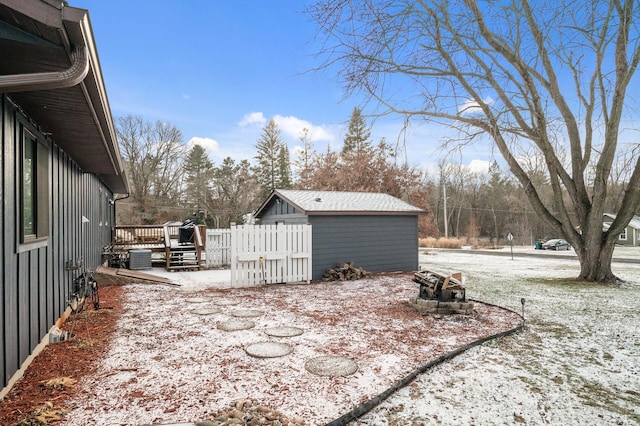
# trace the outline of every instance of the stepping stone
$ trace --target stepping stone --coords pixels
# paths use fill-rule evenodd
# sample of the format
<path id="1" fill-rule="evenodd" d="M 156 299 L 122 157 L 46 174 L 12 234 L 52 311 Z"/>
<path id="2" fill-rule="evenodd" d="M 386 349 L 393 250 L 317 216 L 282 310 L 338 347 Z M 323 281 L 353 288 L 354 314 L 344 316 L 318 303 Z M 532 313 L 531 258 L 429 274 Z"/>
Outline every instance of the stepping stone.
<path id="1" fill-rule="evenodd" d="M 231 316 L 243 318 L 258 317 L 263 315 L 263 312 L 259 310 L 255 310 L 248 309 L 244 310 L 238 310 L 230 312 Z"/>
<path id="2" fill-rule="evenodd" d="M 200 309 L 195 309 L 190 311 L 196 315 L 200 315 L 205 316 L 210 315 L 217 314 L 221 312 L 221 308 L 204 308 Z"/>
<path id="3" fill-rule="evenodd" d="M 300 328 L 288 326 L 277 326 L 279 327 L 274 327 L 263 330 L 267 335 L 275 337 L 292 337 L 300 335 L 304 333 L 304 330 Z"/>
<path id="4" fill-rule="evenodd" d="M 233 319 L 217 323 L 217 328 L 224 331 L 230 331 L 247 330 L 255 327 L 255 322 L 250 320 L 238 319 Z"/>
<path id="5" fill-rule="evenodd" d="M 336 356 L 322 356 L 310 359 L 305 364 L 305 369 L 310 373 L 321 376 L 334 377 L 345 377 L 355 373 L 357 371 L 358 367 L 356 362 L 348 358 Z"/>
<path id="6" fill-rule="evenodd" d="M 248 355 L 259 358 L 270 358 L 281 357 L 290 354 L 293 350 L 293 348 L 287 344 L 274 342 L 260 342 L 258 343 L 252 344 L 246 347 L 245 350 Z"/>
<path id="7" fill-rule="evenodd" d="M 227 299 L 213 299 L 213 303 L 216 305 L 221 306 L 230 306 L 237 305 L 241 302 L 240 301 Z M 207 301 L 209 300 L 208 298 Z"/>
<path id="8" fill-rule="evenodd" d="M 184 300 L 188 303 L 202 303 L 211 301 L 207 298 L 199 297 L 191 297 Z"/>

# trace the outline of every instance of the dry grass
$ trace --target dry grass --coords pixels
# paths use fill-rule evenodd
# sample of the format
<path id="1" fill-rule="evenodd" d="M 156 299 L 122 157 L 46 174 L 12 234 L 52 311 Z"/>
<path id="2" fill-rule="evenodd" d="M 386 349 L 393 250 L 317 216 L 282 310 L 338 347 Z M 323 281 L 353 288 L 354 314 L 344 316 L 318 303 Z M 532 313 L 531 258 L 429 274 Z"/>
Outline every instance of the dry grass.
<path id="1" fill-rule="evenodd" d="M 432 237 L 425 238 L 419 238 L 419 247 L 440 248 L 449 248 L 451 249 L 456 248 L 460 248 L 466 244 L 466 239 L 452 238 L 446 238 L 442 237 L 438 238 Z"/>
<path id="2" fill-rule="evenodd" d="M 58 389 L 62 389 L 70 387 L 74 385 L 78 381 L 74 379 L 69 377 L 58 377 L 42 382 L 44 387 Z"/>
<path id="3" fill-rule="evenodd" d="M 15 426 L 37 426 L 44 425 L 61 420 L 63 415 L 68 411 L 66 410 L 54 407 L 53 402 L 46 402 L 46 403 L 34 409 L 28 413 L 26 415 L 22 420 L 15 424 Z"/>
<path id="4" fill-rule="evenodd" d="M 433 237 L 419 238 L 419 247 L 433 248 L 459 249 L 465 246 L 469 246 L 487 248 L 496 248 L 495 244 L 485 239 L 471 238 L 465 237 L 455 238 L 451 237 L 447 238 L 441 237 L 437 238 Z"/>

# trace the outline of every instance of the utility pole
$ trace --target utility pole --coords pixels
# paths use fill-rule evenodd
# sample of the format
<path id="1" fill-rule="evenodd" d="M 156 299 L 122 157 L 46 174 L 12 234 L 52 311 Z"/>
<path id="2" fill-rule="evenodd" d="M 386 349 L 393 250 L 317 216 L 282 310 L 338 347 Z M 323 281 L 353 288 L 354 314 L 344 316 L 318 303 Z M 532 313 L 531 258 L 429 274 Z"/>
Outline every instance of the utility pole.
<path id="1" fill-rule="evenodd" d="M 448 226 L 447 207 L 447 203 L 446 186 L 446 182 L 443 186 L 444 207 L 444 228 L 445 238 L 448 238 Z"/>

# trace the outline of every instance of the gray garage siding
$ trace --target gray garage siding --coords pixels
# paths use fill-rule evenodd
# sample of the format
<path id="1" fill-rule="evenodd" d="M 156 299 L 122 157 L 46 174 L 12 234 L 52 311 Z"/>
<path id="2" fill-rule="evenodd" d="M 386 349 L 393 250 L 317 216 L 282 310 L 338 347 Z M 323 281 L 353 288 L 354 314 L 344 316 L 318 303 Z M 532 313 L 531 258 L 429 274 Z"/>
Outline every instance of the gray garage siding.
<path id="1" fill-rule="evenodd" d="M 308 217 L 299 211 L 294 206 L 282 200 L 280 203 L 273 202 L 266 207 L 260 220 L 260 223 L 266 225 L 273 225 L 277 223 L 283 223 L 291 225 L 296 224 L 308 224 Z"/>
<path id="2" fill-rule="evenodd" d="M 353 261 L 357 265 L 370 272 L 412 271 L 418 269 L 417 215 L 334 216 L 309 216 L 309 222 L 313 227 L 313 262 L 312 279 L 316 280 L 321 278 L 323 273 L 326 269 L 334 267 L 339 263 Z"/>

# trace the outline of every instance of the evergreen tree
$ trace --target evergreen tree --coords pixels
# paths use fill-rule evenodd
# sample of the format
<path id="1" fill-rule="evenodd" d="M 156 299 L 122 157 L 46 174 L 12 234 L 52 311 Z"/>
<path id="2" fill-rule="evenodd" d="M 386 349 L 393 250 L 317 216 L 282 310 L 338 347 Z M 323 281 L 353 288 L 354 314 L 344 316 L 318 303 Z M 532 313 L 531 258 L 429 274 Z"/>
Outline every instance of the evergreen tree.
<path id="1" fill-rule="evenodd" d="M 213 176 L 213 165 L 203 147 L 197 144 L 192 147 L 184 161 L 183 168 L 185 177 L 187 202 L 190 206 L 194 208 L 197 214 L 202 209 L 206 214 L 210 207 L 208 201 L 208 190 L 210 181 Z"/>
<path id="2" fill-rule="evenodd" d="M 354 107 L 350 121 L 347 133 L 345 137 L 342 152 L 343 154 L 352 151 L 359 152 L 371 146 L 371 143 L 369 139 L 371 134 L 370 130 L 365 121 L 361 113 L 361 111 L 358 107 Z"/>
<path id="3" fill-rule="evenodd" d="M 290 155 L 289 151 L 288 146 L 284 145 L 280 149 L 278 166 L 279 170 L 278 177 L 279 177 L 278 186 L 276 186 L 280 189 L 290 189 L 292 186 L 292 175 L 290 159 Z"/>
<path id="4" fill-rule="evenodd" d="M 257 153 L 255 159 L 257 160 L 256 173 L 257 179 L 263 189 L 263 195 L 266 195 L 276 188 L 291 188 L 291 171 L 289 153 L 288 148 L 282 138 L 280 129 L 272 118 L 267 125 L 263 128 L 263 132 L 256 145 Z"/>

